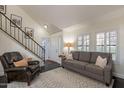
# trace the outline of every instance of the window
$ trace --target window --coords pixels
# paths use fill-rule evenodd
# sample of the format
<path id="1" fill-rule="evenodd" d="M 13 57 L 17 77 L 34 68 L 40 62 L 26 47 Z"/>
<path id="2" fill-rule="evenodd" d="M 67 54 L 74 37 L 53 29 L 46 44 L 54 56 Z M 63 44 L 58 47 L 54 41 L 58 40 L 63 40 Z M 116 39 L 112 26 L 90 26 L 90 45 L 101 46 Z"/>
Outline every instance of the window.
<path id="1" fill-rule="evenodd" d="M 117 50 L 117 32 L 113 31 L 114 32 L 107 32 L 106 35 L 106 51 L 112 53 L 112 56 L 113 60 L 116 60 L 116 56 L 117 52 L 116 54 Z"/>
<path id="2" fill-rule="evenodd" d="M 116 31 L 112 31 L 110 32 L 102 33 L 98 33 L 96 36 L 96 50 L 100 52 L 107 52 L 112 53 L 112 56 L 113 60 L 116 60 L 117 54 L 117 32 Z"/>
<path id="3" fill-rule="evenodd" d="M 104 52 L 105 51 L 104 46 L 105 39 L 104 36 L 105 38 L 104 33 L 99 33 L 98 35 L 97 33 L 96 42 L 97 42 L 96 45 L 96 50 L 102 52 Z"/>
<path id="4" fill-rule="evenodd" d="M 89 35 L 82 35 L 84 36 L 79 36 L 78 39 L 78 50 L 81 51 L 89 51 Z"/>
<path id="5" fill-rule="evenodd" d="M 83 38 L 84 37 L 80 36 L 78 38 L 78 50 L 81 51 L 82 50 L 82 46 L 83 42 L 82 44 L 83 40 Z"/>

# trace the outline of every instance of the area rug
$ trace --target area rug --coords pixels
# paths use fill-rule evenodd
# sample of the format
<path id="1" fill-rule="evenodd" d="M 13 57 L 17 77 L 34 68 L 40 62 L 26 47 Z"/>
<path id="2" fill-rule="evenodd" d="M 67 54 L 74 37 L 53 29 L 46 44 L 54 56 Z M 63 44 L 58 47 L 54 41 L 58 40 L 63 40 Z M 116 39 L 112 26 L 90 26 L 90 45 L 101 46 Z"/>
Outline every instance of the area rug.
<path id="1" fill-rule="evenodd" d="M 61 68 L 57 68 L 53 70 L 52 70 L 42 73 L 32 81 L 30 87 L 29 85 L 28 87 L 26 82 L 12 82 L 8 84 L 8 88 L 107 88 L 107 86 L 104 84 L 98 81 L 84 76 L 69 70 L 65 69 L 64 69 L 60 67 Z M 109 87 L 112 87 L 113 84 L 112 83 Z"/>

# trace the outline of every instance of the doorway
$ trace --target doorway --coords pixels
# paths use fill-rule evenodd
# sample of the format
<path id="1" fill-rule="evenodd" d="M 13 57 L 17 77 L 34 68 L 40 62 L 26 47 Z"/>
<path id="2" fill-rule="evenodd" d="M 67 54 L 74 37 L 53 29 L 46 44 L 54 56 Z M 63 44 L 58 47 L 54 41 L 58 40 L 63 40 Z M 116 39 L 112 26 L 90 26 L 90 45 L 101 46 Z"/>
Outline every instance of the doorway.
<path id="1" fill-rule="evenodd" d="M 62 34 L 60 33 L 56 34 L 55 34 L 50 37 L 50 41 L 49 52 L 49 59 L 58 63 L 61 64 L 61 59 L 57 56 L 60 56 L 58 55 L 62 53 Z"/>

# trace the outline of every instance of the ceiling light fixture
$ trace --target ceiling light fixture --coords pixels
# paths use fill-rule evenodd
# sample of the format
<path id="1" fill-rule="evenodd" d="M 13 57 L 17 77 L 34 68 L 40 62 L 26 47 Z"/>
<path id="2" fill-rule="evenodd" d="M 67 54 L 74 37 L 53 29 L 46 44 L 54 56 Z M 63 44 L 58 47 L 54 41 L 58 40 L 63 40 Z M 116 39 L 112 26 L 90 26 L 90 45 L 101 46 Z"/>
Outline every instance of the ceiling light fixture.
<path id="1" fill-rule="evenodd" d="M 47 29 L 49 27 L 46 25 L 44 25 L 44 28 Z"/>

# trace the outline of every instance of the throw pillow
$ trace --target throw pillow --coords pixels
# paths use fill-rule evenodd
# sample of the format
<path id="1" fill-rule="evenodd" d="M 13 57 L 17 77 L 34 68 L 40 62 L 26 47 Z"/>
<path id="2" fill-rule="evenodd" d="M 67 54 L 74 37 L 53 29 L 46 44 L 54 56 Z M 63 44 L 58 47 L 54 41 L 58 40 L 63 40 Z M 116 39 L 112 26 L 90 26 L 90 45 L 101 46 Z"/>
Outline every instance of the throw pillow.
<path id="1" fill-rule="evenodd" d="M 69 54 L 65 57 L 68 59 L 73 60 L 72 54 Z"/>
<path id="2" fill-rule="evenodd" d="M 100 57 L 102 56 L 98 56 L 95 64 L 96 65 L 102 68 L 104 68 L 105 67 L 107 63 L 107 59 L 105 58 Z"/>
<path id="3" fill-rule="evenodd" d="M 28 64 L 27 59 L 23 58 L 25 59 L 19 60 L 21 61 L 14 62 L 15 67 L 16 67 L 28 66 Z"/>

